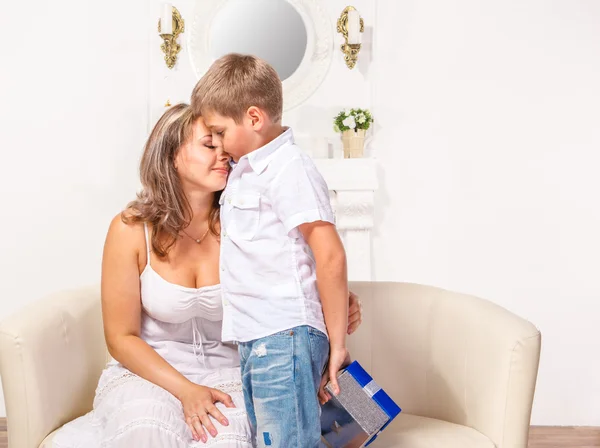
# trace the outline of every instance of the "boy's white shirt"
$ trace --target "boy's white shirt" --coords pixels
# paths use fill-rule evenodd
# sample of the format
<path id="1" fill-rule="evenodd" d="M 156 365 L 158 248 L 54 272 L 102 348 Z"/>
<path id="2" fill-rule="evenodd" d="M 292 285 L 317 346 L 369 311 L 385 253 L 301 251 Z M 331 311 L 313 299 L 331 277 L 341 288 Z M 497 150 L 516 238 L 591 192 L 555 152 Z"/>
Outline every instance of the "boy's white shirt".
<path id="1" fill-rule="evenodd" d="M 223 341 L 246 342 L 277 333 L 298 326 L 309 325 L 327 334 L 316 282 L 315 262 L 311 251 L 298 228 L 300 224 L 318 221 L 335 222 L 327 185 L 310 158 L 295 145 L 292 130 L 288 128 L 283 134 L 266 145 L 239 159 L 232 169 L 225 189 L 221 195 L 221 236 L 220 275 L 223 298 Z"/>

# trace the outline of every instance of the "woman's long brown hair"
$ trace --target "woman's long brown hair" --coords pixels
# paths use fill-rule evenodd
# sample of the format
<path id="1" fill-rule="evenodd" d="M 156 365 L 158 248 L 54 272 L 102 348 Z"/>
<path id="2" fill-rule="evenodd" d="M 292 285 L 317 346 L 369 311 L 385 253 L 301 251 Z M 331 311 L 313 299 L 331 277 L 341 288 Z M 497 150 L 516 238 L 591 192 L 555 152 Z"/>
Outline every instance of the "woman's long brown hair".
<path id="1" fill-rule="evenodd" d="M 190 224 L 192 217 L 192 209 L 185 195 L 174 163 L 179 148 L 188 141 L 192 133 L 192 128 L 195 118 L 189 105 L 182 103 L 172 107 L 164 113 L 153 129 L 145 145 L 140 165 L 140 177 L 142 189 L 137 195 L 137 199 L 128 204 L 127 209 L 121 213 L 121 218 L 126 224 L 141 222 L 150 224 L 152 228 L 151 245 L 153 252 L 159 257 L 165 257 L 180 236 L 180 232 Z M 215 193 L 209 217 L 209 229 L 215 236 L 219 236 L 219 195 Z"/>

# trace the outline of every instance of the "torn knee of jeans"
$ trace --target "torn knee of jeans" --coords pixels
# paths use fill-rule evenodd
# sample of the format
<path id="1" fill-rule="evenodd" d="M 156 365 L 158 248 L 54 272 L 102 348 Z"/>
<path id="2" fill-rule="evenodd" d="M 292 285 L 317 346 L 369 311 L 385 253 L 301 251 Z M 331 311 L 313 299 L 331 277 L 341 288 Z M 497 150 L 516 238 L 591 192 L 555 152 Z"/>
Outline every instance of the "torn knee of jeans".
<path id="1" fill-rule="evenodd" d="M 267 351 L 266 344 L 262 343 L 261 343 L 253 350 L 254 354 L 258 357 L 263 357 L 267 355 Z"/>
<path id="2" fill-rule="evenodd" d="M 264 432 L 263 434 L 264 442 L 265 446 L 271 446 L 272 444 L 272 442 L 271 437 L 269 432 Z"/>

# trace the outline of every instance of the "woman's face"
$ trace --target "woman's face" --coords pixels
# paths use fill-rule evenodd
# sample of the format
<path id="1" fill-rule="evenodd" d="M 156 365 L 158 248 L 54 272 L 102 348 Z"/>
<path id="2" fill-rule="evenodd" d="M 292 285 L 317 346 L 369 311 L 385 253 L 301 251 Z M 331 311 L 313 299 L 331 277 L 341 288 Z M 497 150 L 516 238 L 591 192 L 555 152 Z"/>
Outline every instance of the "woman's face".
<path id="1" fill-rule="evenodd" d="M 184 190 L 199 190 L 209 192 L 216 192 L 224 189 L 230 168 L 230 156 L 223 151 L 222 145 L 213 146 L 212 134 L 205 125 L 203 119 L 199 118 L 193 123 L 191 136 L 188 142 L 180 147 L 175 158 L 175 167 L 179 174 Z"/>

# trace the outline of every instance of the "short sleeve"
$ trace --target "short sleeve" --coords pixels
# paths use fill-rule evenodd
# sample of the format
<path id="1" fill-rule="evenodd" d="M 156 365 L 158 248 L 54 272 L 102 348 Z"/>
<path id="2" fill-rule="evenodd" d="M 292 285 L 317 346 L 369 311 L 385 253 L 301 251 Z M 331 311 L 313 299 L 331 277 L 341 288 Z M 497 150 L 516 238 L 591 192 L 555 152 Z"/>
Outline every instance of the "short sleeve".
<path id="1" fill-rule="evenodd" d="M 283 222 L 287 234 L 301 224 L 320 221 L 335 223 L 329 196 L 329 192 L 326 182 L 318 171 L 312 160 L 298 157 L 289 162 L 276 176 L 270 189 L 273 209 L 278 218 Z"/>

